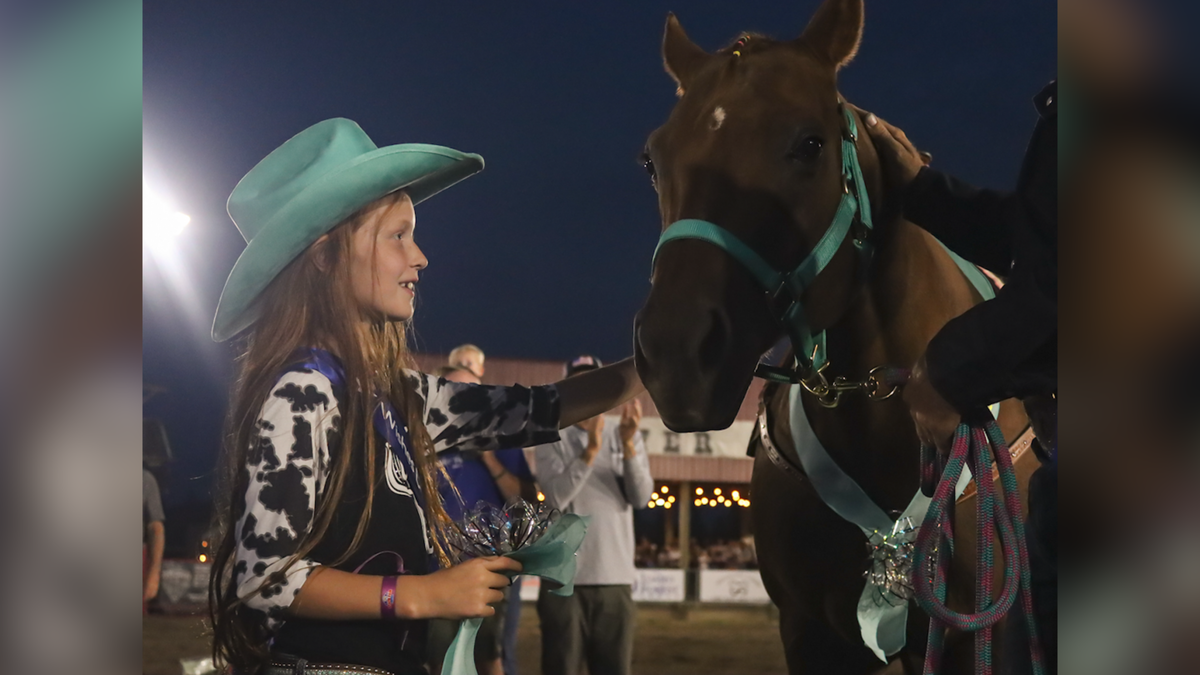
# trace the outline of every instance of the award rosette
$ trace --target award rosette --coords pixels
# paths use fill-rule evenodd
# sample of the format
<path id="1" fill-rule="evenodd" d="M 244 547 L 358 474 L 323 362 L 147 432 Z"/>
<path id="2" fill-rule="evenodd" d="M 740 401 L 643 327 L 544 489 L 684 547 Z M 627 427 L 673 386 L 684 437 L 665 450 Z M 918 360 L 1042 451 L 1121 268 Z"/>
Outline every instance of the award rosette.
<path id="1" fill-rule="evenodd" d="M 586 534 L 587 520 L 575 514 L 563 514 L 543 503 L 534 506 L 518 498 L 512 498 L 503 508 L 481 501 L 449 531 L 449 543 L 463 559 L 491 556 L 507 556 L 521 563 L 523 567 L 521 574 L 537 576 L 550 584 L 551 592 L 561 596 L 572 595 L 576 568 L 576 553 Z M 474 643 L 483 618 L 474 618 L 463 621 L 445 656 L 441 675 L 477 675 L 474 658 Z"/>

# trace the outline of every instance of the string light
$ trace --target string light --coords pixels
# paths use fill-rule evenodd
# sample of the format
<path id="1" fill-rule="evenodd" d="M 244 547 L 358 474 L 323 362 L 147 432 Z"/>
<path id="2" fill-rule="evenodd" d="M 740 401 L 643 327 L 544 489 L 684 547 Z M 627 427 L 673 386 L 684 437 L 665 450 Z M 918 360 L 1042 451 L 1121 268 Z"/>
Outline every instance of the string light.
<path id="1" fill-rule="evenodd" d="M 735 490 L 733 491 L 732 492 L 732 499 L 736 501 L 740 500 L 740 498 L 739 491 Z"/>
<path id="2" fill-rule="evenodd" d="M 539 502 L 545 501 L 545 497 L 544 493 L 538 491 L 537 498 Z"/>
<path id="3" fill-rule="evenodd" d="M 716 496 L 721 496 L 721 489 L 719 488 L 715 488 L 714 491 L 713 491 Z"/>
<path id="4" fill-rule="evenodd" d="M 203 554 L 202 554 L 200 555 L 199 556 L 199 562 L 203 563 L 207 561 L 207 556 Z"/>
<path id="5" fill-rule="evenodd" d="M 655 492 L 653 494 L 652 492 L 651 499 L 654 500 L 659 499 L 659 493 Z"/>
<path id="6" fill-rule="evenodd" d="M 694 506 L 700 506 L 701 504 L 701 500 L 699 499 L 694 500 Z"/>
<path id="7" fill-rule="evenodd" d="M 664 485 L 665 486 L 662 486 L 660 491 L 664 494 L 668 493 L 669 491 L 668 486 Z"/>
<path id="8" fill-rule="evenodd" d="M 666 499 L 669 504 L 673 504 L 675 502 L 675 498 L 674 496 L 670 496 Z"/>
<path id="9" fill-rule="evenodd" d="M 661 506 L 665 504 L 665 500 L 659 498 L 655 500 L 655 504 L 659 506 Z"/>
<path id="10" fill-rule="evenodd" d="M 698 499 L 698 503 L 705 505 L 709 504 L 709 499 L 706 497 L 699 500 Z"/>
<path id="11" fill-rule="evenodd" d="M 701 496 L 705 493 L 704 492 L 703 488 L 699 487 L 697 487 L 695 492 L 697 496 Z"/>
<path id="12" fill-rule="evenodd" d="M 647 507 L 652 509 L 656 506 L 654 502 L 649 502 Z"/>

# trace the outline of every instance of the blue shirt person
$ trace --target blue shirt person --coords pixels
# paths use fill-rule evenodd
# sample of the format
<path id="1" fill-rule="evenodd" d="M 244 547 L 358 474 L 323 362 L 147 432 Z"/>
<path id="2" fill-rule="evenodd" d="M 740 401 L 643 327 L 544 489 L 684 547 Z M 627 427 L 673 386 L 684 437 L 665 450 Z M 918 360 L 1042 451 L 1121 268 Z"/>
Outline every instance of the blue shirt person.
<path id="1" fill-rule="evenodd" d="M 537 494 L 532 473 L 521 447 L 486 452 L 452 449 L 438 454 L 454 488 L 440 480 L 439 487 L 446 512 L 452 520 L 459 521 L 481 501 L 501 507 L 512 497 L 520 496 L 533 504 Z M 484 620 L 476 639 L 475 659 L 477 671 L 483 675 L 514 675 L 515 666 L 515 638 L 520 606 L 519 579 L 514 581 L 506 608 L 503 604 L 496 606 L 496 614 Z M 442 659 L 457 629 L 458 622 L 437 620 L 431 627 L 428 653 L 434 672 L 440 672 Z M 451 381 L 480 383 L 479 377 L 465 367 L 451 365 L 440 370 L 439 376 Z"/>

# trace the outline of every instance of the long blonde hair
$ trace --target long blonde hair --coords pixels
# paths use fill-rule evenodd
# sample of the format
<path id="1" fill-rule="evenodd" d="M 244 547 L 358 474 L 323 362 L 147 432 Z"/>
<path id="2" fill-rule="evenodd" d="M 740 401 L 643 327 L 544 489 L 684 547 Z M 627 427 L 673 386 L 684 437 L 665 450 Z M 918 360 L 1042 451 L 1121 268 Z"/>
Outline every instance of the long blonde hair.
<path id="1" fill-rule="evenodd" d="M 439 477 L 448 482 L 422 418 L 423 409 L 403 370 L 415 366 L 406 344 L 406 324 L 377 315 L 365 321 L 352 289 L 350 266 L 353 236 L 362 226 L 378 226 L 377 219 L 404 199 L 403 192 L 395 192 L 359 210 L 289 264 L 273 281 L 259 299 L 260 316 L 246 342 L 239 364 L 217 478 L 215 522 L 220 532 L 209 587 L 209 611 L 214 633 L 214 657 L 236 668 L 253 671 L 268 659 L 266 624 L 239 600 L 233 572 L 236 559 L 236 526 L 243 515 L 249 473 L 244 470 L 249 450 L 257 441 L 257 419 L 271 389 L 302 348 L 323 347 L 339 357 L 345 369 L 346 394 L 341 415 L 341 445 L 322 494 L 318 496 L 312 529 L 302 534 L 296 551 L 286 562 L 284 572 L 306 555 L 325 537 L 344 490 L 353 461 L 360 461 L 367 483 L 367 498 L 350 547 L 329 566 L 342 564 L 360 547 L 370 519 L 375 490 L 382 477 L 377 475 L 380 445 L 372 428 L 373 392 L 386 392 L 407 423 L 413 458 L 426 501 L 431 539 L 443 567 L 453 563 L 445 535 L 450 523 L 436 485 Z"/>

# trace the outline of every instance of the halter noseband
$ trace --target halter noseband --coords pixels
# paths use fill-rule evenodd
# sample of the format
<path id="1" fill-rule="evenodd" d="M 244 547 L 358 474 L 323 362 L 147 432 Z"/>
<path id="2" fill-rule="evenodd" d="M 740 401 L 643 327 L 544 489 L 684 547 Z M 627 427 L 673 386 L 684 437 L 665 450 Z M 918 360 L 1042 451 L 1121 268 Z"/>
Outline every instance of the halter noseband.
<path id="1" fill-rule="evenodd" d="M 693 219 L 678 220 L 663 231 L 654 253 L 652 268 L 663 245 L 676 239 L 699 239 L 716 245 L 740 263 L 766 292 L 770 303 L 793 345 L 795 364 L 792 368 L 781 368 L 760 363 L 754 372 L 756 376 L 775 382 L 803 383 L 819 374 L 826 364 L 825 333 L 812 334 L 802 300 L 803 293 L 830 262 L 855 223 L 861 228 L 852 241 L 862 260 L 860 270 L 865 274 L 872 257 L 873 249 L 869 236 L 873 226 L 869 201 L 856 151 L 857 127 L 853 114 L 843 104 L 838 103 L 847 123 L 842 139 L 842 163 L 843 195 L 831 224 L 809 254 L 790 272 L 779 272 L 749 246 L 728 230 L 708 221 Z"/>

